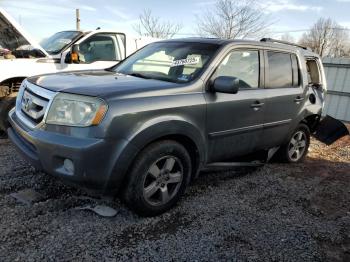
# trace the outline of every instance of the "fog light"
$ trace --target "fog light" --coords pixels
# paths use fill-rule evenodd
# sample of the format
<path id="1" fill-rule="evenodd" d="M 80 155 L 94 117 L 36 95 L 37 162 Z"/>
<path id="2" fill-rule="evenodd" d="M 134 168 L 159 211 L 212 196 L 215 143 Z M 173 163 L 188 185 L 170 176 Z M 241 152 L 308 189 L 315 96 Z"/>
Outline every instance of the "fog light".
<path id="1" fill-rule="evenodd" d="M 64 168 L 68 173 L 73 174 L 74 174 L 74 163 L 69 159 L 65 159 L 64 162 Z"/>

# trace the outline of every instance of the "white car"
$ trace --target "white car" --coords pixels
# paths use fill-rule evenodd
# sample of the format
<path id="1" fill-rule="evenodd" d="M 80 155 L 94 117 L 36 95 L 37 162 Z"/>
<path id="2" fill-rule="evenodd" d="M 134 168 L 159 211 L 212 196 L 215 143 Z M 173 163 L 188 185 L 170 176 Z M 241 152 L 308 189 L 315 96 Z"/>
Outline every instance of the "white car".
<path id="1" fill-rule="evenodd" d="M 40 44 L 33 40 L 13 18 L 0 7 L 0 45 L 4 51 L 0 53 L 0 130 L 6 131 L 7 127 L 7 113 L 14 105 L 16 96 L 21 83 L 26 77 L 42 74 L 76 70 L 104 69 L 114 65 L 133 52 L 149 43 L 156 41 L 156 39 L 150 38 L 134 38 L 122 32 L 109 30 L 77 31 L 65 31 L 59 32 L 46 39 Z"/>

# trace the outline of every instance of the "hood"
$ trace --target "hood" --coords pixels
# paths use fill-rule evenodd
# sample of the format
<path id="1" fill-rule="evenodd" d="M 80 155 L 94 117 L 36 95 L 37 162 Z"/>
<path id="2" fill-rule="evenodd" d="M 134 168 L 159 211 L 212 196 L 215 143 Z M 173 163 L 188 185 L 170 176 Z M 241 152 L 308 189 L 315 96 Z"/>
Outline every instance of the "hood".
<path id="1" fill-rule="evenodd" d="M 107 99 L 114 96 L 127 95 L 135 93 L 155 91 L 172 88 L 180 87 L 183 84 L 174 83 L 151 79 L 147 79 L 119 74 L 114 72 L 103 70 L 95 70 L 91 71 L 80 71 L 68 72 L 38 76 L 28 78 L 28 81 L 34 84 L 55 92 L 62 92 L 107 98 Z"/>
<path id="2" fill-rule="evenodd" d="M 0 40 L 5 38 L 9 42 L 16 37 L 18 41 L 19 38 L 23 41 L 20 41 L 21 48 L 25 48 L 27 46 L 31 46 L 38 49 L 44 54 L 48 57 L 48 53 L 43 49 L 41 45 L 37 42 L 18 24 L 4 9 L 0 8 Z M 7 46 L 3 46 L 4 49 Z"/>

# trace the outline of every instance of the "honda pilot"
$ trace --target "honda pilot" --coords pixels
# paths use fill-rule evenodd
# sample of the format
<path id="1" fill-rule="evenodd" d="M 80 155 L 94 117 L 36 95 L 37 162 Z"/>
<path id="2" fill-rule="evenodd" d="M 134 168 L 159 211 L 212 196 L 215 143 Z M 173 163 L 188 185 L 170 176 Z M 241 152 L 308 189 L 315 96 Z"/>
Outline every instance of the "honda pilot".
<path id="1" fill-rule="evenodd" d="M 258 152 L 270 152 L 274 149 L 276 159 L 291 163 L 302 161 L 308 152 L 310 136 L 320 120 L 326 88 L 326 81 L 321 61 L 318 55 L 302 47 L 269 39 L 253 41 L 192 38 L 186 39 L 167 40 L 150 44 L 133 54 L 117 65 L 106 70 L 76 71 L 30 77 L 22 83 L 15 107 L 9 114 L 10 127 L 7 133 L 19 151 L 33 166 L 73 184 L 97 191 L 103 194 L 118 194 L 132 210 L 143 216 L 153 216 L 166 211 L 177 203 L 192 179 L 197 177 L 200 170 L 214 163 L 227 163 Z"/>

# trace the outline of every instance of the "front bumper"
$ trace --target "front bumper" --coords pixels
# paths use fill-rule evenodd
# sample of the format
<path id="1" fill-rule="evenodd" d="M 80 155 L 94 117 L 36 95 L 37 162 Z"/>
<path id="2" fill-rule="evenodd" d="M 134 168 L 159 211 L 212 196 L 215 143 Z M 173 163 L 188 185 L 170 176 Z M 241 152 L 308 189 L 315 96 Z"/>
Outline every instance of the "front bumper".
<path id="1" fill-rule="evenodd" d="M 121 180 L 115 172 L 115 166 L 119 159 L 121 150 L 128 142 L 123 140 L 115 142 L 103 139 L 74 137 L 70 136 L 38 129 L 29 129 L 17 118 L 14 110 L 9 113 L 9 120 L 12 127 L 8 129 L 8 135 L 10 139 L 15 145 L 21 155 L 27 160 L 36 168 L 46 172 L 78 186 L 106 193 L 106 191 L 117 187 L 116 183 Z M 70 159 L 74 164 L 74 172 L 72 173 L 64 167 L 64 159 Z"/>

